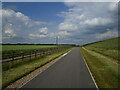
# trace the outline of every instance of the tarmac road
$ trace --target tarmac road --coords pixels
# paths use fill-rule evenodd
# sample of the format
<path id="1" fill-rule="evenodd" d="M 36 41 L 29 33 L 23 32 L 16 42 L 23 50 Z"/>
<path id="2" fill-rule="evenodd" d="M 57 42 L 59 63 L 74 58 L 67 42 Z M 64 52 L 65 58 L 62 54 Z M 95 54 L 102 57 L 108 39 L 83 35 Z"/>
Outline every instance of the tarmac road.
<path id="1" fill-rule="evenodd" d="M 84 61 L 82 56 L 80 52 L 80 48 L 79 47 L 75 47 L 72 51 L 58 61 L 50 67 L 40 74 L 27 83 L 22 87 L 20 88 L 96 88 L 95 83 L 94 83 L 92 78 Z"/>

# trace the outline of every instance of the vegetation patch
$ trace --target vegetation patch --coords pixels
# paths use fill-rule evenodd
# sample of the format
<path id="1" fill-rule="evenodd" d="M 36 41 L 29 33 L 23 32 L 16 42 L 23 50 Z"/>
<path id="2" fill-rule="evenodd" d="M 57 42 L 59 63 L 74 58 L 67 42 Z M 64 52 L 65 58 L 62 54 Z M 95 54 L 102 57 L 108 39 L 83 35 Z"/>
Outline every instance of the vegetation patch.
<path id="1" fill-rule="evenodd" d="M 99 88 L 118 88 L 119 82 L 120 84 L 119 79 L 120 74 L 119 72 L 119 68 L 120 64 L 119 63 L 120 59 L 118 53 L 119 49 L 118 48 L 118 38 L 114 38 L 112 39 L 106 40 L 91 44 L 85 45 L 82 47 L 81 46 L 81 50 L 86 61 L 90 69 L 93 74 L 93 78 L 94 77 L 97 84 Z"/>
<path id="2" fill-rule="evenodd" d="M 2 51 L 6 51 L 15 50 L 27 50 L 38 49 L 43 48 L 41 49 L 46 48 L 53 48 L 58 46 L 56 45 L 2 45 Z"/>

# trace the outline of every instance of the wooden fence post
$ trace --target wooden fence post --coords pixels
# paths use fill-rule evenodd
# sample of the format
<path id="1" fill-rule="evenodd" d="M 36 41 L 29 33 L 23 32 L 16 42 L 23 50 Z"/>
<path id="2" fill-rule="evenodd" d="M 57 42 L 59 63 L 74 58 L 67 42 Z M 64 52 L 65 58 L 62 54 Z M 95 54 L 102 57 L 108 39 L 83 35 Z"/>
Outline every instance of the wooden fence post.
<path id="1" fill-rule="evenodd" d="M 22 61 L 24 58 L 24 52 L 22 50 L 21 54 L 22 52 Z"/>
<path id="2" fill-rule="evenodd" d="M 30 52 L 30 57 L 29 55 L 31 61 L 31 50 Z"/>
<path id="3" fill-rule="evenodd" d="M 14 60 L 14 51 L 12 51 L 12 60 Z"/>
<path id="4" fill-rule="evenodd" d="M 14 51 L 12 51 L 12 58 L 11 67 L 15 66 L 14 65 Z"/>
<path id="5" fill-rule="evenodd" d="M 9 63 L 9 69 L 11 69 L 11 62 L 7 62 Z"/>

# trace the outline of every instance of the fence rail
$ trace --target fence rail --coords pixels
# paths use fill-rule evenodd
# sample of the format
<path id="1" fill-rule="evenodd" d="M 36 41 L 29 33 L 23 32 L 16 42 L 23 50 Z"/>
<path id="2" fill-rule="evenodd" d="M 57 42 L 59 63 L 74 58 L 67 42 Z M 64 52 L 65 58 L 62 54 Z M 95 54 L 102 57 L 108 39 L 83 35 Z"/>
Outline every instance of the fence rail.
<path id="1" fill-rule="evenodd" d="M 69 47 L 55 47 L 55 48 L 49 48 L 49 49 L 38 49 L 38 50 L 32 50 L 30 51 L 28 49 L 27 54 L 25 50 L 22 51 L 11 51 L 12 52 L 6 53 L 6 55 L 5 54 L 3 54 L 3 57 L 4 55 L 6 56 L 6 55 L 9 55 L 10 58 L 4 59 L 4 58 L 0 62 L 5 63 L 5 62 L 11 62 L 11 61 L 20 60 L 20 59 L 29 58 L 31 59 L 31 57 L 35 56 L 34 57 L 43 56 L 44 55 L 50 54 L 50 53 L 55 52 L 56 50 L 61 50 L 61 49 L 64 49 Z M 15 54 L 18 54 L 18 55 Z M 28 53 L 28 52 L 30 52 Z M 19 56 L 18 56 L 19 55 Z"/>
<path id="2" fill-rule="evenodd" d="M 72 47 L 56 47 L 54 48 L 45 49 L 43 50 L 44 49 L 40 50 L 42 49 L 36 50 L 32 50 L 28 52 L 27 51 L 18 51 L 22 53 L 18 55 L 20 56 L 14 54 L 18 54 L 18 52 L 15 53 L 15 51 L 8 54 L 7 52 L 7 55 L 11 55 L 10 58 L 5 59 L 1 60 L 2 64 L 3 69 L 2 67 L 3 70 L 7 70 L 12 68 L 20 64 L 31 61 L 35 59 L 40 58 L 47 55 L 57 52 L 70 48 Z M 25 53 L 27 52 L 27 54 Z"/>

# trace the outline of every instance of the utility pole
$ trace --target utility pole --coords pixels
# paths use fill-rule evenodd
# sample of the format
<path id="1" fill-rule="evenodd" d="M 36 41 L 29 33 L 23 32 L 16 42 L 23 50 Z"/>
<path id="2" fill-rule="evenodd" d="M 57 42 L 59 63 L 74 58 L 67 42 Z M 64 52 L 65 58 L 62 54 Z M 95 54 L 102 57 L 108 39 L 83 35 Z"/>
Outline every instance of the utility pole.
<path id="1" fill-rule="evenodd" d="M 58 45 L 58 37 L 56 35 L 56 45 Z"/>

